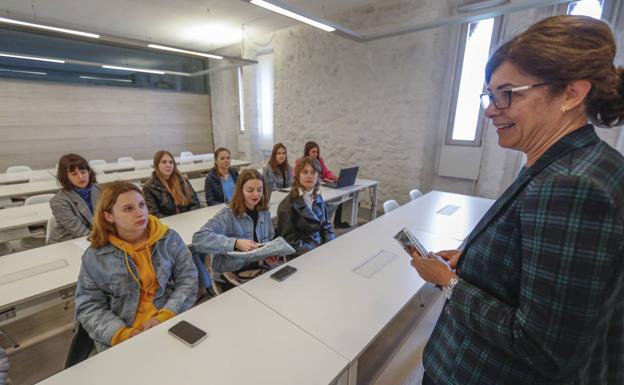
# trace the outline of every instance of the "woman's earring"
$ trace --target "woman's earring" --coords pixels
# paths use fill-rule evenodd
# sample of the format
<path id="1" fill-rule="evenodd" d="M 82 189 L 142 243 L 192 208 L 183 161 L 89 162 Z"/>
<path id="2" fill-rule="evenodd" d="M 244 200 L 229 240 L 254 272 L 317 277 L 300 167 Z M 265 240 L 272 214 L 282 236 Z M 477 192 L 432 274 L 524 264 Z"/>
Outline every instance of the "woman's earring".
<path id="1" fill-rule="evenodd" d="M 564 106 L 566 105 L 562 105 L 561 109 L 562 113 L 566 114 L 565 113 L 567 112 L 567 108 Z"/>

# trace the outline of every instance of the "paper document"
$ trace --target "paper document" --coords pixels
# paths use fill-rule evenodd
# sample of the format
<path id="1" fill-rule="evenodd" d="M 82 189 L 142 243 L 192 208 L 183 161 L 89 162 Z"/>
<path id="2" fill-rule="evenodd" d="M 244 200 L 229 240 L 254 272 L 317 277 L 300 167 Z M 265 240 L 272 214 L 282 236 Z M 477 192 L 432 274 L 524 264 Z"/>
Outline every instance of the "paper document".
<path id="1" fill-rule="evenodd" d="M 227 255 L 238 257 L 243 257 L 247 259 L 252 259 L 257 260 L 265 258 L 271 256 L 284 256 L 289 255 L 295 253 L 295 250 L 281 237 L 277 238 L 264 244 L 260 247 L 254 250 L 248 252 L 236 251 L 228 252 Z"/>

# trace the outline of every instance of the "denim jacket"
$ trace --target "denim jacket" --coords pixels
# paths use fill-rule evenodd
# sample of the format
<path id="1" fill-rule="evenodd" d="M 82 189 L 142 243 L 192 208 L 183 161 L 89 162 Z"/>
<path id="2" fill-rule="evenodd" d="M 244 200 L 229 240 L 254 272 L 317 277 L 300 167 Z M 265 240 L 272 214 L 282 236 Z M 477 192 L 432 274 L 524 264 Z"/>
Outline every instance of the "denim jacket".
<path id="1" fill-rule="evenodd" d="M 196 251 L 202 254 L 213 254 L 211 266 L 213 273 L 219 273 L 237 271 L 253 261 L 240 257 L 227 256 L 226 252 L 234 251 L 234 246 L 236 239 L 253 239 L 253 221 L 251 217 L 245 213 L 240 216 L 236 216 L 230 207 L 226 207 L 221 210 L 212 218 L 198 231 L 193 236 L 193 246 Z M 256 228 L 256 235 L 259 243 L 267 242 L 274 239 L 275 233 L 271 219 L 271 213 L 267 210 L 259 212 Z"/>
<path id="2" fill-rule="evenodd" d="M 127 270 L 124 252 L 110 244 L 98 249 L 89 247 L 82 256 L 82 265 L 78 279 L 75 297 L 76 318 L 94 341 L 98 352 L 110 347 L 114 335 L 121 327 L 130 327 L 133 323 L 140 298 L 140 288 Z M 182 239 L 175 231 L 170 229 L 152 248 L 152 261 L 155 273 L 160 286 L 153 299 L 154 306 L 159 309 L 166 308 L 177 314 L 189 309 L 195 302 L 198 288 L 197 271 L 189 251 Z M 136 277 L 140 275 L 132 259 L 128 255 L 128 262 Z"/>
<path id="3" fill-rule="evenodd" d="M 274 190 L 291 187 L 292 181 L 292 168 L 288 164 L 288 169 L 286 175 L 282 175 L 281 171 L 277 170 L 273 170 L 270 165 L 266 165 L 263 169 L 263 176 L 265 184 L 267 187 L 267 189 Z"/>

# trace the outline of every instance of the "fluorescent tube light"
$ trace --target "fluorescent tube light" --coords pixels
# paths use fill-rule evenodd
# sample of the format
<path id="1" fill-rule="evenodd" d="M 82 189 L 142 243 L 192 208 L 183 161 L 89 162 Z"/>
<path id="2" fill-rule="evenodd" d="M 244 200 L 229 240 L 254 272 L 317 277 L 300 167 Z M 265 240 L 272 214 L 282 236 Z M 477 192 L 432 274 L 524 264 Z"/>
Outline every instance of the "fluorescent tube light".
<path id="1" fill-rule="evenodd" d="M 22 55 L 18 55 L 10 54 L 0 53 L 0 57 L 16 58 L 19 59 L 32 60 L 48 62 L 64 64 L 65 62 L 64 60 L 39 57 Z"/>
<path id="2" fill-rule="evenodd" d="M 508 2 L 508 0 L 486 0 L 473 3 L 461 5 L 457 7 L 457 12 L 474 12 L 504 4 Z"/>
<path id="3" fill-rule="evenodd" d="M 303 16 L 296 13 L 280 7 L 263 0 L 251 0 L 250 3 L 262 7 L 266 9 L 283 15 L 294 19 L 326 31 L 331 32 L 335 31 L 335 28 Z"/>
<path id="4" fill-rule="evenodd" d="M 135 72 L 140 72 L 156 74 L 164 75 L 166 73 L 163 71 L 153 70 L 137 68 L 128 67 L 124 67 L 108 65 L 102 65 L 102 68 L 111 69 L 121 70 Z"/>
<path id="5" fill-rule="evenodd" d="M 111 78 L 99 77 L 82 75 L 78 77 L 82 79 L 95 80 L 112 81 L 128 83 L 132 83 L 132 80 L 126 79 Z"/>
<path id="6" fill-rule="evenodd" d="M 93 38 L 100 38 L 100 35 L 92 33 L 85 32 L 74 30 L 43 25 L 41 24 L 30 23 L 12 19 L 0 17 L 0 22 L 3 23 L 18 25 L 33 28 L 46 30 L 76 35 Z"/>
<path id="7" fill-rule="evenodd" d="M 188 54 L 193 55 L 220 60 L 223 59 L 223 56 L 216 55 L 198 52 L 181 49 L 154 44 L 148 44 L 148 47 L 151 48 L 169 51 Z"/>
<path id="8" fill-rule="evenodd" d="M 5 69 L 0 69 L 0 71 L 12 72 L 28 74 L 39 75 L 46 75 L 48 74 L 44 72 L 30 71 L 19 70 Z"/>

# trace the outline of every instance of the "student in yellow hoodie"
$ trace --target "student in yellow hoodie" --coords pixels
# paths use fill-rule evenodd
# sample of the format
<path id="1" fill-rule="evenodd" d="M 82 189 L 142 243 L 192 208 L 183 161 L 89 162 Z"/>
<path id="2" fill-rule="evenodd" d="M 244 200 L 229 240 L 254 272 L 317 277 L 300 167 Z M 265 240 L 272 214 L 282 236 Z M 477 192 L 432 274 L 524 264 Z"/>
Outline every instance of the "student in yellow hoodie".
<path id="1" fill-rule="evenodd" d="M 104 185 L 95 212 L 94 224 L 89 238 L 91 245 L 84 253 L 76 291 L 76 318 L 94 341 L 96 348 L 100 351 L 124 341 L 190 308 L 195 302 L 198 287 L 197 272 L 190 253 L 180 236 L 153 216 L 149 215 L 141 190 L 132 183 L 118 181 Z"/>

